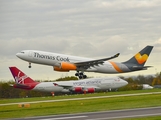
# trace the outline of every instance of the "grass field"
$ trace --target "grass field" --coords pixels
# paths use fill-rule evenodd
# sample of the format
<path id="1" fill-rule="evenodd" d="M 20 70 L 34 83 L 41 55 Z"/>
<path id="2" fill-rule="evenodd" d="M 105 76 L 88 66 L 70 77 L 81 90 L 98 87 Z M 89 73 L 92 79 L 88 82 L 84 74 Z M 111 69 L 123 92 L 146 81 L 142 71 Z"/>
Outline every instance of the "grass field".
<path id="1" fill-rule="evenodd" d="M 161 94 L 150 94 L 150 95 L 130 96 L 123 97 L 103 98 L 84 100 L 80 100 L 74 101 L 76 100 L 70 101 L 54 102 L 42 103 L 38 103 L 30 104 L 30 107 L 26 108 L 27 107 L 23 107 L 19 108 L 17 103 L 16 105 L 0 106 L 0 117 L 1 119 L 6 118 L 19 118 L 23 117 L 40 116 L 48 115 L 65 114 L 71 113 L 90 112 L 101 111 L 110 110 L 125 109 L 132 108 L 151 107 L 157 106 L 161 106 Z M 119 92 L 99 93 L 82 95 L 62 96 L 49 97 L 33 98 L 10 99 L 1 99 L 0 104 L 9 103 L 27 102 L 32 101 L 60 99 L 79 98 L 86 97 L 103 96 L 107 96 L 119 94 L 130 94 L 148 92 L 161 92 L 161 89 L 155 89 L 153 90 L 139 90 L 133 91 Z M 148 117 L 152 119 L 151 120 L 159 118 L 156 116 L 154 117 Z M 124 119 L 127 120 L 132 120 L 130 119 Z"/>

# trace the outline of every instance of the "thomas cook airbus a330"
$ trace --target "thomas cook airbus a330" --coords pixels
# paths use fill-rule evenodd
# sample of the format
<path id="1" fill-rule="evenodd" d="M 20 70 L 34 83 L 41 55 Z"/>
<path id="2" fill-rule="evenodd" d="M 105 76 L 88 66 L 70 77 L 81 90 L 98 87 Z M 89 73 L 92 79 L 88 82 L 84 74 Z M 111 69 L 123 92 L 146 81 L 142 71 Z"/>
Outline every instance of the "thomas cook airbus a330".
<path id="1" fill-rule="evenodd" d="M 76 73 L 75 75 L 79 77 L 80 79 L 82 78 L 86 78 L 87 76 L 83 73 L 85 72 L 89 72 L 106 73 L 110 74 L 117 73 L 123 73 L 137 71 L 142 70 L 146 70 L 146 69 L 151 66 L 144 66 L 144 65 L 148 58 L 153 48 L 153 46 L 147 46 L 144 48 L 130 59 L 124 62 L 119 62 L 121 63 L 109 61 L 108 60 L 115 58 L 119 56 L 119 53 L 111 57 L 100 59 L 94 59 L 81 57 L 68 55 L 55 53 L 48 52 L 35 50 L 24 50 L 19 53 L 16 54 L 17 57 L 28 62 L 29 62 L 29 68 L 31 68 L 31 63 L 34 63 L 39 64 L 52 66 L 55 71 L 66 72 L 68 72 L 75 69 Z"/>

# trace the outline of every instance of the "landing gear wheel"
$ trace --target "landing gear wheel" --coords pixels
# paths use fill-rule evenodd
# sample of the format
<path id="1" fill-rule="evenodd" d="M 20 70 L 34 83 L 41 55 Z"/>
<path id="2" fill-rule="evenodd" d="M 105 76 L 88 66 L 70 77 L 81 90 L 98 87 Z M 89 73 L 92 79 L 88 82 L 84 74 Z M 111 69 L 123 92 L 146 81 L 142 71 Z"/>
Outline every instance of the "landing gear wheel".
<path id="1" fill-rule="evenodd" d="M 79 79 L 83 79 L 87 78 L 87 76 L 83 74 L 85 73 L 77 71 L 77 73 L 75 73 L 75 77 L 76 75 Z"/>
<path id="2" fill-rule="evenodd" d="M 79 78 L 80 79 L 82 79 L 84 77 L 80 75 Z"/>
<path id="3" fill-rule="evenodd" d="M 86 78 L 88 77 L 85 75 L 83 75 L 84 80 Z"/>
<path id="4" fill-rule="evenodd" d="M 79 75 L 78 71 L 76 74 L 75 72 L 75 76 L 79 76 Z"/>
<path id="5" fill-rule="evenodd" d="M 83 72 L 78 73 L 82 76 L 84 75 Z"/>
<path id="6" fill-rule="evenodd" d="M 30 62 L 28 67 L 31 68 L 31 64 Z"/>

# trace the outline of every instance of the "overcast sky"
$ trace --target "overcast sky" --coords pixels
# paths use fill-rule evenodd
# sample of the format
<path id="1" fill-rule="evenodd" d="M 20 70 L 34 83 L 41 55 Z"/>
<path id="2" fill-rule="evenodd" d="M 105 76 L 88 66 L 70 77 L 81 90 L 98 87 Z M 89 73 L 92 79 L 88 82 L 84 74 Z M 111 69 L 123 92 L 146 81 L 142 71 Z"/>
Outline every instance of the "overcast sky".
<path id="1" fill-rule="evenodd" d="M 113 75 L 94 73 L 85 73 L 89 76 L 117 76 L 121 75 L 125 76 L 138 75 L 154 74 L 161 71 L 161 0 L 11 0 L 13 1 L 5 0 L 0 0 L 0 71 L 0 80 L 9 80 L 13 79 L 8 68 L 10 66 L 16 66 L 34 79 L 44 80 L 48 79 L 50 80 L 69 75 L 74 75 L 76 72 L 67 72 L 65 73 L 53 71 L 53 67 L 33 64 L 31 69 L 28 68 L 28 63 L 19 59 L 14 55 L 18 52 L 28 49 L 41 50 L 84 57 L 89 57 L 94 59 L 108 57 L 119 52 L 122 54 L 118 58 L 114 59 L 115 62 L 122 62 L 127 60 L 147 45 L 152 45 L 154 48 L 148 60 L 145 65 L 155 66 L 145 71 L 140 71 L 132 73 L 117 74 Z"/>

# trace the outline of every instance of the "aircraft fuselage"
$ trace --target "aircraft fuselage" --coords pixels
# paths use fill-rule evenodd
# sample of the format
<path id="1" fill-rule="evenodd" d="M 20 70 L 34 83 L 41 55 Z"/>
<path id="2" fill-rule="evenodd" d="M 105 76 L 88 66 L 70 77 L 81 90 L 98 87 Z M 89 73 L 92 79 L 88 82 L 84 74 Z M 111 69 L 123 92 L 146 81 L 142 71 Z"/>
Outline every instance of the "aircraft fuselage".
<path id="1" fill-rule="evenodd" d="M 62 62 L 72 63 L 73 64 L 78 62 L 94 60 L 94 59 L 85 58 L 81 57 L 79 57 L 68 55 L 53 53 L 49 52 L 37 51 L 33 50 L 29 50 L 27 51 L 23 51 L 20 53 L 15 54 L 20 58 L 28 62 L 33 63 L 45 65 L 54 66 L 60 67 Z M 102 64 L 101 64 L 89 67 L 88 69 L 77 68 L 76 70 L 79 71 L 93 72 L 104 73 L 116 73 L 131 72 L 130 68 L 125 65 L 121 63 L 112 62 L 108 61 L 106 61 Z"/>

